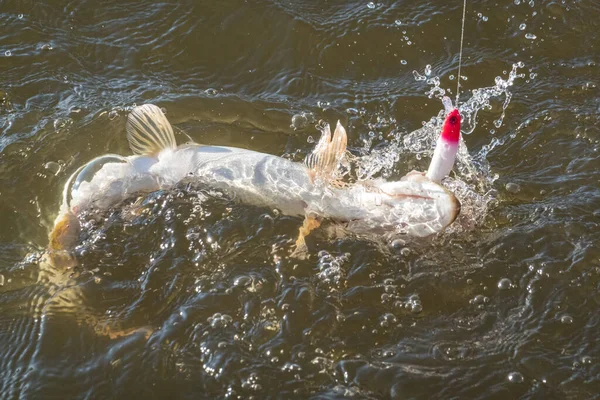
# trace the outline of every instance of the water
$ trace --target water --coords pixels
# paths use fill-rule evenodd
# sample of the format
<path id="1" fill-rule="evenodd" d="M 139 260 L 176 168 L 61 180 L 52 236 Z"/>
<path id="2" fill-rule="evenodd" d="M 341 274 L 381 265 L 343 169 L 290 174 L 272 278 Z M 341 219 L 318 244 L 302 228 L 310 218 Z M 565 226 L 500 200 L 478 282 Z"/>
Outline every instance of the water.
<path id="1" fill-rule="evenodd" d="M 600 9 L 596 2 L 489 0 L 468 4 L 462 77 L 456 77 L 462 4 L 439 1 L 378 2 L 354 1 L 91 2 L 6 0 L 0 6 L 0 398 L 184 398 L 556 398 L 589 399 L 600 394 L 600 348 L 598 344 L 600 271 L 599 102 L 596 22 Z M 446 183 L 464 203 L 460 218 L 444 234 L 426 240 L 381 242 L 370 238 L 336 236 L 334 226 L 325 226 L 310 237 L 311 257 L 304 261 L 287 257 L 301 221 L 272 210 L 241 205 L 208 188 L 181 188 L 145 195 L 107 213 L 99 221 L 87 215 L 78 252 L 79 266 L 66 272 L 49 269 L 42 257 L 67 177 L 84 163 L 105 153 L 129 154 L 124 129 L 127 113 L 136 104 L 152 102 L 164 107 L 180 141 L 239 146 L 301 160 L 313 148 L 319 121 L 342 121 L 348 131 L 354 176 L 397 178 L 413 169 L 426 170 L 443 108 L 442 96 L 454 98 L 457 78 L 461 82 L 464 143 L 454 173 Z"/>

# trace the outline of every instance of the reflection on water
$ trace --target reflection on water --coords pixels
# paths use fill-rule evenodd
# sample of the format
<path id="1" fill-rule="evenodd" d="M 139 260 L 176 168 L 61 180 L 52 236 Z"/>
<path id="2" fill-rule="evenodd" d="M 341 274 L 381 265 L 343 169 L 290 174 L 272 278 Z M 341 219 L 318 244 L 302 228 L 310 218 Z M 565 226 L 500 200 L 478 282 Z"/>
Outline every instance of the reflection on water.
<path id="1" fill-rule="evenodd" d="M 305 261 L 288 258 L 300 221 L 273 210 L 242 205 L 209 188 L 185 186 L 135 198 L 97 218 L 85 215 L 77 267 L 63 271 L 49 268 L 42 253 L 68 177 L 87 161 L 106 153 L 129 155 L 124 129 L 127 114 L 134 105 L 153 101 L 166 109 L 179 141 L 238 146 L 300 160 L 314 147 L 315 123 L 340 119 L 348 131 L 355 176 L 397 179 L 412 169 L 425 170 L 441 120 L 442 95 L 455 96 L 461 9 L 459 4 L 436 1 L 380 2 L 312 1 L 120 2 L 7 0 L 0 4 L 0 350 L 0 392 L 3 398 L 122 398 L 127 396 L 233 398 L 592 398 L 600 392 L 600 349 L 596 340 L 600 316 L 600 254 L 598 153 L 600 141 L 596 21 L 600 8 L 593 2 L 511 0 L 468 4 L 460 102 L 464 120 L 464 142 L 454 174 L 445 182 L 463 202 L 463 214 L 443 235 L 422 240 L 381 242 L 371 238 L 338 235 L 335 226 L 325 226 L 311 238 L 311 257 Z"/>

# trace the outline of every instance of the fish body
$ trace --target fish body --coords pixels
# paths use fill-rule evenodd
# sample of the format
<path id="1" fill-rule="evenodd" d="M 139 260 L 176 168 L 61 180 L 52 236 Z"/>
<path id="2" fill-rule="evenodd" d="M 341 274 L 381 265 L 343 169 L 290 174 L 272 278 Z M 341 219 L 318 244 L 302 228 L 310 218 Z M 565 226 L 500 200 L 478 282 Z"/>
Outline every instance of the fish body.
<path id="1" fill-rule="evenodd" d="M 52 246 L 63 249 L 73 245 L 60 239 L 61 232 L 68 232 L 71 239 L 76 216 L 84 210 L 106 210 L 124 200 L 141 193 L 170 188 L 185 180 L 201 183 L 222 191 L 236 200 L 246 204 L 276 208 L 287 215 L 316 219 L 327 219 L 346 224 L 350 230 L 362 233 L 380 233 L 393 232 L 422 237 L 437 233 L 454 221 L 460 209 L 460 204 L 454 195 L 438 183 L 420 173 L 412 173 L 398 181 L 371 180 L 358 182 L 353 185 L 336 182 L 336 169 L 345 152 L 345 132 L 339 123 L 332 140 L 328 126 L 312 155 L 305 164 L 272 155 L 240 148 L 191 144 L 176 146 L 170 125 L 158 107 L 144 104 L 133 111 L 128 122 L 128 136 L 132 149 L 139 154 L 127 157 L 108 155 L 93 160 L 79 171 L 72 182 L 67 182 L 61 213 L 50 236 Z"/>

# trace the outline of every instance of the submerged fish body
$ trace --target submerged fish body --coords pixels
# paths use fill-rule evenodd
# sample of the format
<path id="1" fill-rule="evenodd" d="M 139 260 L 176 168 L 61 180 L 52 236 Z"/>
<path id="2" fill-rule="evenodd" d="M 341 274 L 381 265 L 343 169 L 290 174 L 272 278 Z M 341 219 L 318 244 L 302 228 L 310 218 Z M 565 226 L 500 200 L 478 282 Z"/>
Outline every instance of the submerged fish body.
<path id="1" fill-rule="evenodd" d="M 236 200 L 247 204 L 277 208 L 284 214 L 346 223 L 350 230 L 362 233 L 380 233 L 393 232 L 417 236 L 427 236 L 438 232 L 454 221 L 460 210 L 460 204 L 453 194 L 439 184 L 418 173 L 410 174 L 398 181 L 370 180 L 348 185 L 335 183 L 335 170 L 345 151 L 345 132 L 339 124 L 332 141 L 328 128 L 307 164 L 298 163 L 276 156 L 239 148 L 190 144 L 176 147 L 170 126 L 158 107 L 145 104 L 132 113 L 134 120 L 128 122 L 128 135 L 132 149 L 140 154 L 127 157 L 109 155 L 95 159 L 79 171 L 71 188 L 67 182 L 62 208 L 51 236 L 51 247 L 64 249 L 74 244 L 61 239 L 61 232 L 68 232 L 71 241 L 76 215 L 87 209 L 105 210 L 132 196 L 161 189 L 168 189 L 187 179 L 219 189 Z M 312 224 L 306 235 L 319 224 Z"/>

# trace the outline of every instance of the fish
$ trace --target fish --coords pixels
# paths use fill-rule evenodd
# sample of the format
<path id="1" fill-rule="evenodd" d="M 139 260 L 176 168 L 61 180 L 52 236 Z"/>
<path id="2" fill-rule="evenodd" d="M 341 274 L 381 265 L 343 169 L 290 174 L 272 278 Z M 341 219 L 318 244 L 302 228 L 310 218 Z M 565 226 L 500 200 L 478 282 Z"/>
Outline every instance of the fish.
<path id="1" fill-rule="evenodd" d="M 222 191 L 236 201 L 250 205 L 275 208 L 283 214 L 303 218 L 298 234 L 294 253 L 307 252 L 305 238 L 325 220 L 344 225 L 347 230 L 359 234 L 388 234 L 424 237 L 441 232 L 457 218 L 461 207 L 459 199 L 440 183 L 452 170 L 459 146 L 461 117 L 457 109 L 450 110 L 447 114 L 427 173 L 413 171 L 398 180 L 371 179 L 352 182 L 344 181 L 341 167 L 347 156 L 347 133 L 339 120 L 332 135 L 329 124 L 321 126 L 321 136 L 315 147 L 302 163 L 277 156 L 242 148 L 191 143 L 177 145 L 173 128 L 160 108 L 152 104 L 144 104 L 133 109 L 128 116 L 126 127 L 127 140 L 134 155 L 107 154 L 96 158 L 82 166 L 71 175 L 64 186 L 62 203 L 49 237 L 49 250 L 54 253 L 69 252 L 77 245 L 81 232 L 79 217 L 84 212 L 92 210 L 99 212 L 107 210 L 130 198 L 159 190 L 170 190 L 182 181 L 192 181 Z"/>

